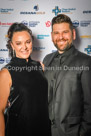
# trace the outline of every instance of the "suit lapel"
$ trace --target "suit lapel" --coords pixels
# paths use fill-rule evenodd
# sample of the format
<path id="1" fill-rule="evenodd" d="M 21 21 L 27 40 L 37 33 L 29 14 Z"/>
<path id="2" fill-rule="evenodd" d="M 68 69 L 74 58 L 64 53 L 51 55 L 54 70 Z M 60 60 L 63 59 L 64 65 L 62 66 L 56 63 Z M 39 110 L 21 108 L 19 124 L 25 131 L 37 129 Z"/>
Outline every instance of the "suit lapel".
<path id="1" fill-rule="evenodd" d="M 46 62 L 46 66 L 50 66 L 50 64 L 55 56 L 56 56 L 57 52 L 58 51 L 54 52 Z"/>
<path id="2" fill-rule="evenodd" d="M 64 65 L 69 66 L 70 66 L 71 63 L 75 56 L 77 52 L 77 50 L 73 47 L 72 51 L 69 55 L 69 57 L 68 55 L 66 61 L 65 59 L 63 66 L 62 64 L 62 69 L 58 71 L 60 72 L 57 73 L 57 77 L 56 75 L 57 78 L 54 89 L 56 91 L 58 87 L 61 82 L 63 77 L 67 72 L 69 70 L 64 70 L 63 67 L 64 69 Z M 51 55 L 49 59 L 47 59 L 46 63 L 46 67 L 50 66 L 50 64 L 53 60 L 57 53 L 57 51 Z M 46 70 L 45 73 L 47 72 Z"/>

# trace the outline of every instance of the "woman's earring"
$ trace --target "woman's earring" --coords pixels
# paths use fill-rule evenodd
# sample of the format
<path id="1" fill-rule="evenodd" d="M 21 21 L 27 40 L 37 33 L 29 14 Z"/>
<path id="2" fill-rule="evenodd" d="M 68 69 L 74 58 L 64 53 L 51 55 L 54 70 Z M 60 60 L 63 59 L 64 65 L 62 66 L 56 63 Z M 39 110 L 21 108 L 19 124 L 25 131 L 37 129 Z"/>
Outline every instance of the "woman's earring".
<path id="1" fill-rule="evenodd" d="M 15 50 L 13 50 L 13 57 L 15 57 Z"/>

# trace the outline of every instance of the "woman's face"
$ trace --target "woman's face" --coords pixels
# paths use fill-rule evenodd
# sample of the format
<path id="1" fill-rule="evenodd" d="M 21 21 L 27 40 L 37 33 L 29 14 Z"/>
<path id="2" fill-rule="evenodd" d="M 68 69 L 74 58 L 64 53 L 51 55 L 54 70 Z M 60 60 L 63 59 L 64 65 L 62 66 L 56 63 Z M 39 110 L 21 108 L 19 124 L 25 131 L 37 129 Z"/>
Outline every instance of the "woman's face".
<path id="1" fill-rule="evenodd" d="M 13 49 L 14 51 L 15 49 L 16 57 L 24 59 L 26 59 L 26 61 L 32 52 L 32 39 L 30 35 L 27 31 L 22 31 L 20 32 L 14 32 L 11 43 L 11 45 Z"/>

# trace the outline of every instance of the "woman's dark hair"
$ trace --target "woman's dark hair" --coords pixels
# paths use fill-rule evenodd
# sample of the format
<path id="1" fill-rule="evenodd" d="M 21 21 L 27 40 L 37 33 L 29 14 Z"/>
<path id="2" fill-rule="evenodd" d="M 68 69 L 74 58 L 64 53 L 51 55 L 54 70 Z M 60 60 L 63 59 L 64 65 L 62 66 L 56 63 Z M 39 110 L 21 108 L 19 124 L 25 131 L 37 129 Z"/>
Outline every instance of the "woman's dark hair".
<path id="1" fill-rule="evenodd" d="M 9 50 L 9 56 L 13 57 L 13 50 L 10 43 L 12 40 L 12 39 L 14 32 L 16 32 L 27 31 L 30 35 L 32 39 L 32 31 L 26 26 L 22 23 L 21 23 L 16 22 L 12 24 L 8 30 L 7 35 L 8 38 L 6 46 Z"/>
<path id="2" fill-rule="evenodd" d="M 69 24 L 71 31 L 73 29 L 73 25 L 71 20 L 70 17 L 66 16 L 68 15 L 63 14 L 59 14 L 52 19 L 52 24 L 51 22 L 52 26 L 52 30 L 53 30 L 53 26 L 54 24 L 67 23 Z"/>

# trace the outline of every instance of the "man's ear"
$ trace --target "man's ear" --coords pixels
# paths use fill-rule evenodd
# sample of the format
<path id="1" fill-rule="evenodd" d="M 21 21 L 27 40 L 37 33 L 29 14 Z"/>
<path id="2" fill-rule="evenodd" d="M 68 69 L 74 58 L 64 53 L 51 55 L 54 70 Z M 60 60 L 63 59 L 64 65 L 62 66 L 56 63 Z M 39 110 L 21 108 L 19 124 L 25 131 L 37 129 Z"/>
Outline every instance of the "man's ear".
<path id="1" fill-rule="evenodd" d="M 74 29 L 72 30 L 73 36 L 73 40 L 77 39 L 76 38 L 76 30 Z"/>
<path id="2" fill-rule="evenodd" d="M 53 33 L 51 31 L 51 39 L 53 42 Z"/>

